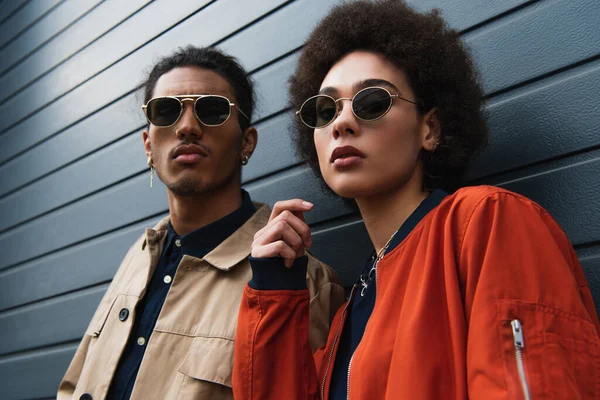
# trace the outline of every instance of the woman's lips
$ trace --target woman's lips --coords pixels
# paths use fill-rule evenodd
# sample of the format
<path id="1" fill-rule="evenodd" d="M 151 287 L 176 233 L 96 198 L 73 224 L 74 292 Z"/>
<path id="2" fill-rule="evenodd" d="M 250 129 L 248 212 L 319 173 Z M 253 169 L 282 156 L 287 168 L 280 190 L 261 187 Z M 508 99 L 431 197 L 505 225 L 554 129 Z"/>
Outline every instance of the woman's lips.
<path id="1" fill-rule="evenodd" d="M 365 158 L 365 154 L 360 151 L 352 146 L 340 146 L 333 150 L 331 157 L 331 161 L 335 167 L 343 168 L 353 166 L 359 164 Z"/>
<path id="2" fill-rule="evenodd" d="M 359 156 L 353 155 L 355 156 L 346 156 L 334 159 L 333 166 L 342 168 L 356 165 L 361 162 L 362 162 L 363 158 Z"/>

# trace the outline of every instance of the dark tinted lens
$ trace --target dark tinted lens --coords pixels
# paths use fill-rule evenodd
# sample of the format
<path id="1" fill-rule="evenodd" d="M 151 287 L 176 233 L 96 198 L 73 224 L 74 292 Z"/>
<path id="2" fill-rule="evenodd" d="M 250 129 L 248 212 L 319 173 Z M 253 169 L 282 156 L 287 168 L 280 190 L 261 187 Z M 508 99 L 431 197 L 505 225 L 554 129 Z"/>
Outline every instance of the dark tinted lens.
<path id="1" fill-rule="evenodd" d="M 155 99 L 152 99 L 148 104 L 146 109 L 147 117 L 152 124 L 160 127 L 169 126 L 175 123 L 179 116 L 181 111 L 181 104 L 178 100 L 171 98 L 159 98 Z"/>
<path id="2" fill-rule="evenodd" d="M 226 121 L 230 114 L 230 104 L 227 99 L 220 97 L 214 97 L 204 97 L 199 99 L 196 103 L 196 113 L 201 122 L 205 125 L 212 126 L 221 125 Z"/>
<path id="3" fill-rule="evenodd" d="M 314 128 L 319 128 L 325 126 L 333 120 L 337 112 L 335 100 L 327 96 L 315 96 L 304 103 L 300 111 L 300 116 L 303 122 L 307 125 Z"/>
<path id="4" fill-rule="evenodd" d="M 379 88 L 369 88 L 357 93 L 352 104 L 355 115 L 364 120 L 373 120 L 379 118 L 386 113 L 390 107 L 392 99 L 386 90 Z"/>

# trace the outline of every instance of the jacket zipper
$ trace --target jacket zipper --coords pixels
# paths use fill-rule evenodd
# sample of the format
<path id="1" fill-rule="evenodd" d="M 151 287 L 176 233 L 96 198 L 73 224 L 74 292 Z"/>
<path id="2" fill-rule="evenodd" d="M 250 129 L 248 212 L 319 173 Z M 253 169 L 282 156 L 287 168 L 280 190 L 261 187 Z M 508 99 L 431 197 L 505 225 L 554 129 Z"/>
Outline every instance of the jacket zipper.
<path id="1" fill-rule="evenodd" d="M 528 383 L 526 378 L 523 359 L 523 349 L 525 348 L 523 336 L 523 331 L 521 322 L 517 319 L 511 321 L 512 330 L 514 342 L 515 354 L 517 367 L 522 388 L 523 394 L 525 400 L 531 400 Z"/>
<path id="2" fill-rule="evenodd" d="M 362 337 L 361 340 L 358 345 L 355 351 L 351 357 L 348 368 L 347 381 L 347 395 L 346 399 L 349 400 L 350 388 L 350 375 L 352 363 L 354 356 L 358 350 L 362 341 Z M 377 269 L 375 269 L 375 288 L 379 287 L 378 280 L 378 276 Z M 363 334 L 363 339 L 366 334 L 368 329 L 368 328 L 370 320 L 370 316 L 365 327 L 365 330 Z M 376 303 L 377 296 L 376 294 L 375 302 L 373 306 L 373 311 L 374 311 Z"/>
<path id="3" fill-rule="evenodd" d="M 343 324 L 341 321 L 343 321 L 348 308 L 350 304 L 356 289 L 358 285 L 353 285 L 349 298 L 349 299 L 340 316 L 340 323 L 338 325 L 328 360 L 327 366 L 324 375 L 321 390 L 321 400 L 325 400 L 325 393 L 324 393 L 326 381 L 332 359 L 334 350 Z"/>

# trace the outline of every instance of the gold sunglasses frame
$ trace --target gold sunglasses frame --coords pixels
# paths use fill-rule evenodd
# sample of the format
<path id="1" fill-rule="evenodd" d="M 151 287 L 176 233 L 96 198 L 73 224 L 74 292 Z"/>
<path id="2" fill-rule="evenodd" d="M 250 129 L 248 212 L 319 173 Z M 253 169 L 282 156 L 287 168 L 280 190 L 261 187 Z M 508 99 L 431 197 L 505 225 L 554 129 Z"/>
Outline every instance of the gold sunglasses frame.
<path id="1" fill-rule="evenodd" d="M 296 114 L 300 119 L 303 124 L 312 129 L 321 129 L 326 127 L 335 121 L 340 112 L 340 108 L 337 102 L 344 100 L 350 100 L 352 105 L 356 97 L 361 93 L 367 90 L 374 89 L 381 89 L 388 93 L 390 100 L 388 108 L 379 117 L 372 119 L 363 119 L 356 114 L 353 107 L 351 105 L 351 110 L 354 116 L 359 120 L 369 122 L 378 120 L 384 117 L 390 110 L 393 104 L 393 99 L 396 98 L 419 106 L 419 103 L 391 93 L 390 91 L 383 87 L 377 86 L 370 86 L 360 90 L 351 98 L 341 98 L 335 99 L 331 96 L 326 94 L 319 94 L 309 98 L 303 102 L 299 110 L 296 111 Z M 336 112 L 333 118 L 325 125 L 317 127 L 312 126 L 306 123 L 302 117 L 301 112 L 306 103 L 318 97 L 326 97 L 332 100 L 336 106 Z"/>
<path id="2" fill-rule="evenodd" d="M 193 101 L 193 105 L 194 115 L 200 124 L 210 127 L 217 127 L 226 123 L 231 116 L 231 107 L 235 107 L 249 122 L 250 120 L 246 114 L 234 103 L 232 103 L 226 96 L 212 94 L 204 95 L 198 94 L 194 95 L 166 96 L 155 97 L 149 100 L 146 104 L 141 106 L 144 113 L 145 117 L 149 124 L 162 128 L 167 128 L 176 124 L 184 113 L 184 101 Z M 216 97 L 224 99 L 228 102 L 230 107 L 228 116 L 222 123 L 213 125 L 211 124 L 207 124 L 200 120 L 196 111 L 196 104 L 198 100 L 206 97 Z M 148 104 L 154 100 L 160 99 L 169 98 L 177 100 L 180 104 L 180 112 L 178 117 L 172 124 L 163 126 L 157 125 L 151 122 L 147 114 L 147 110 Z"/>

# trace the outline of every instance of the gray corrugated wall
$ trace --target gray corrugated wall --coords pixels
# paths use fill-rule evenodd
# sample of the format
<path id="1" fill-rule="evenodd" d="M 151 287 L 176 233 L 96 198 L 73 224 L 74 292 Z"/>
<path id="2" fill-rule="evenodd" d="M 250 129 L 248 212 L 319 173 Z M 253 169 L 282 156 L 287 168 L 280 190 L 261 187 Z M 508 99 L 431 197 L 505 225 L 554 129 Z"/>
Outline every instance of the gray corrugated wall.
<path id="1" fill-rule="evenodd" d="M 287 133 L 291 113 L 286 108 L 286 81 L 294 66 L 303 41 L 318 19 L 338 0 L 217 0 L 0 0 L 0 399 L 51 398 L 102 295 L 128 247 L 140 233 L 168 211 L 163 185 L 150 189 L 140 133 L 145 125 L 135 90 L 145 68 L 157 58 L 184 44 L 216 45 L 238 57 L 255 79 L 259 100 L 257 119 L 260 146 L 244 172 L 244 183 L 255 199 L 271 202 L 293 196 L 313 201 L 317 208 L 307 216 L 313 228 L 315 253 L 340 271 L 346 285 L 351 283 L 369 250 L 366 234 L 358 216 L 340 201 L 325 194 L 292 151 Z M 440 7 L 451 25 L 461 31 L 479 64 L 488 96 L 492 144 L 470 175 L 473 182 L 499 185 L 524 194 L 545 206 L 563 227 L 576 248 L 599 305 L 600 294 L 600 3 L 596 0 L 410 0 L 421 9 Z"/>

